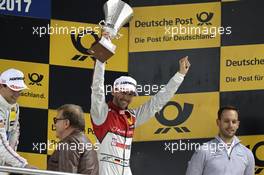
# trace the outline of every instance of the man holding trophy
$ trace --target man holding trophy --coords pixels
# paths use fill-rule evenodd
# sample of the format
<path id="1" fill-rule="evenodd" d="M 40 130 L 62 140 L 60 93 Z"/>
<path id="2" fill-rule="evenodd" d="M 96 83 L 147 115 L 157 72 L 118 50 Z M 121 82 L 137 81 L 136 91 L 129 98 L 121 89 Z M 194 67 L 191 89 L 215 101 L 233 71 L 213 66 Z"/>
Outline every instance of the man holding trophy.
<path id="1" fill-rule="evenodd" d="M 106 19 L 103 28 L 104 31 L 101 40 L 92 46 L 91 51 L 96 59 L 92 85 L 91 104 L 91 108 L 90 112 L 94 131 L 100 145 L 98 154 L 99 158 L 99 175 L 132 175 L 130 168 L 130 157 L 133 133 L 135 128 L 145 122 L 157 112 L 172 98 L 184 79 L 185 74 L 189 71 L 190 64 L 187 56 L 179 60 L 180 66 L 179 70 L 169 81 L 162 91 L 160 91 L 148 101 L 144 104 L 135 109 L 128 109 L 128 105 L 132 102 L 133 97 L 137 95 L 137 82 L 132 77 L 126 76 L 122 76 L 116 79 L 114 83 L 112 92 L 113 100 L 107 103 L 105 101 L 104 79 L 105 67 L 105 61 L 114 54 L 115 46 L 112 44 L 110 39 L 117 37 L 118 30 L 131 18 L 133 11 L 131 7 L 120 0 L 110 0 L 105 3 L 104 8 Z"/>

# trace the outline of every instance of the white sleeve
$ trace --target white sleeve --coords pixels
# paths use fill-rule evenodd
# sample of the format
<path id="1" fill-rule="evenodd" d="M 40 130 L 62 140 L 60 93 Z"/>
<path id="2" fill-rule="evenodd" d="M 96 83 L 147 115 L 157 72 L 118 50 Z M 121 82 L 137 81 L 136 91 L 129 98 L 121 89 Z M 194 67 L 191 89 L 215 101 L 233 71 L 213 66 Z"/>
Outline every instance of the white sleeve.
<path id="1" fill-rule="evenodd" d="M 9 138 L 9 143 L 12 148 L 12 149 L 16 151 L 17 149 L 17 147 L 19 143 L 19 138 L 20 134 L 19 129 L 20 131 L 20 126 L 19 122 L 18 122 L 16 127 L 11 131 Z"/>
<path id="2" fill-rule="evenodd" d="M 91 99 L 91 105 L 90 114 L 93 121 L 96 125 L 101 125 L 106 119 L 108 111 L 108 106 L 105 101 L 104 79 L 105 67 L 105 63 L 101 63 L 100 61 L 96 60 L 96 62 L 94 70 L 93 80 L 91 90 L 92 88 Z"/>
<path id="3" fill-rule="evenodd" d="M 5 162 L 5 163 L 14 167 L 23 167 L 28 164 L 27 161 L 14 151 L 9 144 L 9 143 L 7 140 L 6 134 L 6 130 L 4 124 L 3 117 L 4 113 L 0 110 L 0 156 L 1 154 L 0 158 L 1 162 Z"/>
<path id="4" fill-rule="evenodd" d="M 253 175 L 255 171 L 255 161 L 253 153 L 249 150 L 247 150 L 248 152 L 247 151 L 248 162 L 247 166 L 245 170 L 244 175 Z"/>
<path id="5" fill-rule="evenodd" d="M 148 101 L 144 104 L 139 107 L 140 108 L 135 109 L 135 114 L 137 118 L 136 121 L 136 126 L 138 126 L 142 124 L 147 121 L 150 117 L 154 116 L 155 113 L 161 110 L 164 105 L 174 96 L 175 92 L 176 92 L 183 81 L 184 79 L 184 75 L 177 72 L 170 80 L 166 86 L 162 89 Z"/>

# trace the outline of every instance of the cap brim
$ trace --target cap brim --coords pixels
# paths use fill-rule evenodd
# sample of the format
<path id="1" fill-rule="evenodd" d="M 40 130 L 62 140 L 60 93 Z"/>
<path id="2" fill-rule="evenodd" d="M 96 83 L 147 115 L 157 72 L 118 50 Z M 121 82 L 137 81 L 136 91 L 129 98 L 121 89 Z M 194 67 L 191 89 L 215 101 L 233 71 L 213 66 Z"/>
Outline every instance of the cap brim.
<path id="1" fill-rule="evenodd" d="M 18 85 L 14 85 L 6 84 L 8 87 L 14 91 L 19 91 L 27 89 L 29 89 L 26 85 L 25 83 L 21 83 Z"/>

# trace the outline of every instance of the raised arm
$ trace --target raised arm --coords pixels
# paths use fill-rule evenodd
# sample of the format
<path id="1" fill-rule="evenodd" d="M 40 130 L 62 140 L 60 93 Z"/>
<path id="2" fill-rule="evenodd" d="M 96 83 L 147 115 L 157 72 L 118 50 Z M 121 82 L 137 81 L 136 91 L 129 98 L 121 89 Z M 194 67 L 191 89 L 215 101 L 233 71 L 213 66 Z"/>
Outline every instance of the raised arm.
<path id="1" fill-rule="evenodd" d="M 103 63 L 98 60 L 96 60 L 94 71 L 93 80 L 91 90 L 92 88 L 91 99 L 91 107 L 90 114 L 93 121 L 96 125 L 101 125 L 106 119 L 108 110 L 108 106 L 105 101 L 104 79 L 105 67 L 105 63 Z"/>
<path id="2" fill-rule="evenodd" d="M 183 82 L 185 74 L 188 72 L 190 65 L 189 60 L 188 62 L 188 57 L 183 57 L 185 58 L 180 59 L 179 64 L 180 62 L 180 67 L 179 72 L 178 72 L 169 80 L 168 84 L 155 95 L 148 101 L 144 104 L 135 110 L 135 111 L 137 118 L 136 122 L 136 126 L 138 126 L 144 123 L 145 122 L 157 112 L 161 110 L 164 105 L 173 97 L 175 93 L 178 89 L 182 82 Z"/>

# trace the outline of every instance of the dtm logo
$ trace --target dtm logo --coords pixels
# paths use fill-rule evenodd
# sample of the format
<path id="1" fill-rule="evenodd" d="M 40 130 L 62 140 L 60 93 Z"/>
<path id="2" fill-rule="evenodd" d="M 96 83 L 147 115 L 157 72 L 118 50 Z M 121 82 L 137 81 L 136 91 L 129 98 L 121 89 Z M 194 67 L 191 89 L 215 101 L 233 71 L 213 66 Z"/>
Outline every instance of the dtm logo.
<path id="1" fill-rule="evenodd" d="M 170 101 L 165 105 L 161 111 L 155 114 L 156 119 L 163 125 L 166 126 L 170 126 L 166 128 L 159 128 L 156 130 L 154 134 L 166 134 L 167 132 L 173 128 L 177 133 L 191 132 L 190 131 L 187 127 L 175 127 L 183 123 L 189 118 L 191 113 L 192 113 L 193 108 L 193 104 L 185 103 L 182 109 L 181 105 L 176 102 L 172 101 Z M 168 120 L 164 114 L 165 109 L 170 106 L 174 107 L 178 110 L 178 114 L 177 117 L 176 115 L 174 120 Z"/>
<path id="2" fill-rule="evenodd" d="M 78 61 L 82 61 L 87 60 L 85 59 L 92 54 L 89 52 L 89 48 L 86 48 L 82 45 L 81 40 L 85 35 L 90 35 L 94 37 L 95 41 L 98 41 L 99 39 L 98 35 L 95 32 L 91 31 L 83 30 L 85 31 L 80 32 L 76 37 L 74 33 L 71 34 L 71 40 L 73 45 L 76 49 L 77 50 L 81 53 L 85 55 L 76 55 L 71 58 L 71 60 Z M 93 59 L 96 59 L 92 57 L 90 57 Z"/>
<path id="3" fill-rule="evenodd" d="M 199 14 L 196 14 L 196 16 L 198 20 L 200 23 L 198 23 L 198 26 L 202 26 L 204 24 L 208 25 L 212 25 L 212 23 L 210 22 L 214 14 L 215 13 L 209 12 L 211 13 L 203 12 Z"/>
<path id="4" fill-rule="evenodd" d="M 40 74 L 34 73 L 30 74 L 28 74 L 29 80 L 32 81 L 28 84 L 30 85 L 34 85 L 35 84 L 39 86 L 42 86 L 42 84 L 40 83 L 43 79 L 44 76 Z"/>
<path id="5" fill-rule="evenodd" d="M 264 141 L 260 141 L 262 142 L 259 142 L 251 148 L 249 145 L 247 147 L 252 150 L 252 152 L 255 158 L 255 163 L 257 167 L 255 169 L 255 174 L 259 174 L 263 171 L 264 167 L 264 161 L 263 156 L 261 161 L 260 154 L 256 154 L 262 152 L 258 150 L 260 150 L 264 149 Z M 262 146 L 262 149 L 261 148 Z"/>

